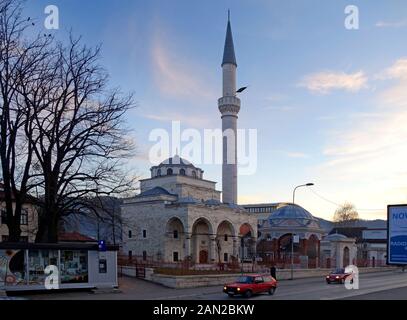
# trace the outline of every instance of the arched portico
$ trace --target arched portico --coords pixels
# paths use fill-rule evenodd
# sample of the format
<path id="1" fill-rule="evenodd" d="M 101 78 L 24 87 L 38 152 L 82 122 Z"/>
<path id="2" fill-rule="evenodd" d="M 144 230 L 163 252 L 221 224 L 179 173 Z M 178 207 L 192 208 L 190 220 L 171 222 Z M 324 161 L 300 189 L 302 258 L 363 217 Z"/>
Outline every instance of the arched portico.
<path id="1" fill-rule="evenodd" d="M 192 229 L 191 239 L 192 253 L 192 260 L 196 263 L 204 264 L 209 263 L 215 260 L 215 238 L 212 225 L 208 219 L 201 217 L 196 220 L 193 224 Z"/>
<path id="2" fill-rule="evenodd" d="M 220 263 L 227 263 L 232 261 L 232 259 L 237 258 L 237 244 L 238 246 L 237 239 L 235 229 L 233 225 L 230 221 L 225 220 L 218 224 L 216 235 L 216 261 Z"/>
<path id="3" fill-rule="evenodd" d="M 186 235 L 184 226 L 181 220 L 177 217 L 172 217 L 174 218 L 169 219 L 166 225 L 166 237 L 165 260 L 171 262 L 177 262 L 183 260 L 188 254 L 185 249 L 186 248 L 185 243 L 186 239 Z"/>
<path id="4" fill-rule="evenodd" d="M 245 223 L 240 226 L 239 230 L 240 246 L 240 255 L 241 259 L 250 260 L 248 259 L 252 260 L 255 256 L 256 252 L 256 241 L 257 241 L 255 233 L 253 228 L 250 224 L 246 223 Z"/>

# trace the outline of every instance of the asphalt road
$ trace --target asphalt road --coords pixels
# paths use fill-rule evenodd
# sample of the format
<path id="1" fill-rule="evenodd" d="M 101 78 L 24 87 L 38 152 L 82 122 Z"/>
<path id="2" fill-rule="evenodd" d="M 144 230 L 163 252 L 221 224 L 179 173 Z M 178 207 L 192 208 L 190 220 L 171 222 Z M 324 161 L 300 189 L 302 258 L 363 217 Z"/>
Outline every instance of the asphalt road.
<path id="1" fill-rule="evenodd" d="M 399 270 L 395 271 L 389 271 L 366 274 L 362 274 L 359 278 L 359 289 L 355 290 L 347 290 L 344 285 L 334 284 L 328 285 L 323 277 L 280 281 L 275 295 L 262 294 L 253 296 L 250 300 L 323 300 L 346 299 L 400 299 L 407 300 L 407 272 L 403 273 Z M 173 289 L 138 279 L 124 277 L 120 279 L 120 292 L 116 293 L 108 292 L 93 293 L 85 292 L 48 293 L 22 296 L 27 299 L 42 300 L 57 300 L 61 299 L 76 300 L 91 300 L 95 299 L 100 300 L 225 300 L 238 301 L 245 298 L 237 297 L 231 298 L 222 292 L 222 286 L 184 289 Z"/>

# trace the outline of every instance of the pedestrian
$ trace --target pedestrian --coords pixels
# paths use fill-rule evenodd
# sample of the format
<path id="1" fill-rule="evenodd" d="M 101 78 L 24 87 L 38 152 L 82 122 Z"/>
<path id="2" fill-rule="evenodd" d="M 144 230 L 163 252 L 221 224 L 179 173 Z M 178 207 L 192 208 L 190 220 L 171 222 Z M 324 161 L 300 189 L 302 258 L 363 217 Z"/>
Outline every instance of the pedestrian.
<path id="1" fill-rule="evenodd" d="M 270 274 L 273 278 L 277 280 L 276 275 L 276 268 L 274 264 L 270 267 Z"/>

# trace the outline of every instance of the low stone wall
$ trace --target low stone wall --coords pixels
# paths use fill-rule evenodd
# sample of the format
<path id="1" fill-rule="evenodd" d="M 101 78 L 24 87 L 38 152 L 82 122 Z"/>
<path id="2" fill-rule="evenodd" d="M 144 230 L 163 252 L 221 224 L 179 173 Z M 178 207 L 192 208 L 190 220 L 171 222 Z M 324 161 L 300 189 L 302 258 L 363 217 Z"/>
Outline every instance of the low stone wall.
<path id="1" fill-rule="evenodd" d="M 234 282 L 240 274 L 227 274 L 205 275 L 171 276 L 173 275 L 155 274 L 152 268 L 146 268 L 146 276 L 145 280 L 151 281 L 167 287 L 179 289 L 182 288 L 187 288 L 202 287 L 223 285 L 227 283 Z M 322 277 L 328 274 L 332 269 L 294 269 L 294 279 L 298 279 L 316 277 Z M 379 267 L 377 268 L 359 268 L 360 273 L 367 273 L 388 271 L 397 269 L 393 267 Z M 277 280 L 287 280 L 291 278 L 291 269 L 281 269 L 277 271 Z M 136 271 L 134 267 L 119 267 L 119 270 L 122 270 L 122 274 L 127 276 L 134 277 L 136 276 Z"/>

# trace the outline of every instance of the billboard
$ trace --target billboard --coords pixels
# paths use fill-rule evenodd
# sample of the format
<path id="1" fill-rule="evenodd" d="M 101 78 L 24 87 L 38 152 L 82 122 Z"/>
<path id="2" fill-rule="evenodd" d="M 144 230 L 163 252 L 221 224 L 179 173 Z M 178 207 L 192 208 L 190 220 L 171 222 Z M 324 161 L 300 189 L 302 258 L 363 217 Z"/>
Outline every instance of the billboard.
<path id="1" fill-rule="evenodd" d="M 388 218 L 387 222 L 388 224 L 387 247 L 387 264 L 392 265 L 407 265 L 407 205 L 389 205 L 387 210 Z"/>

